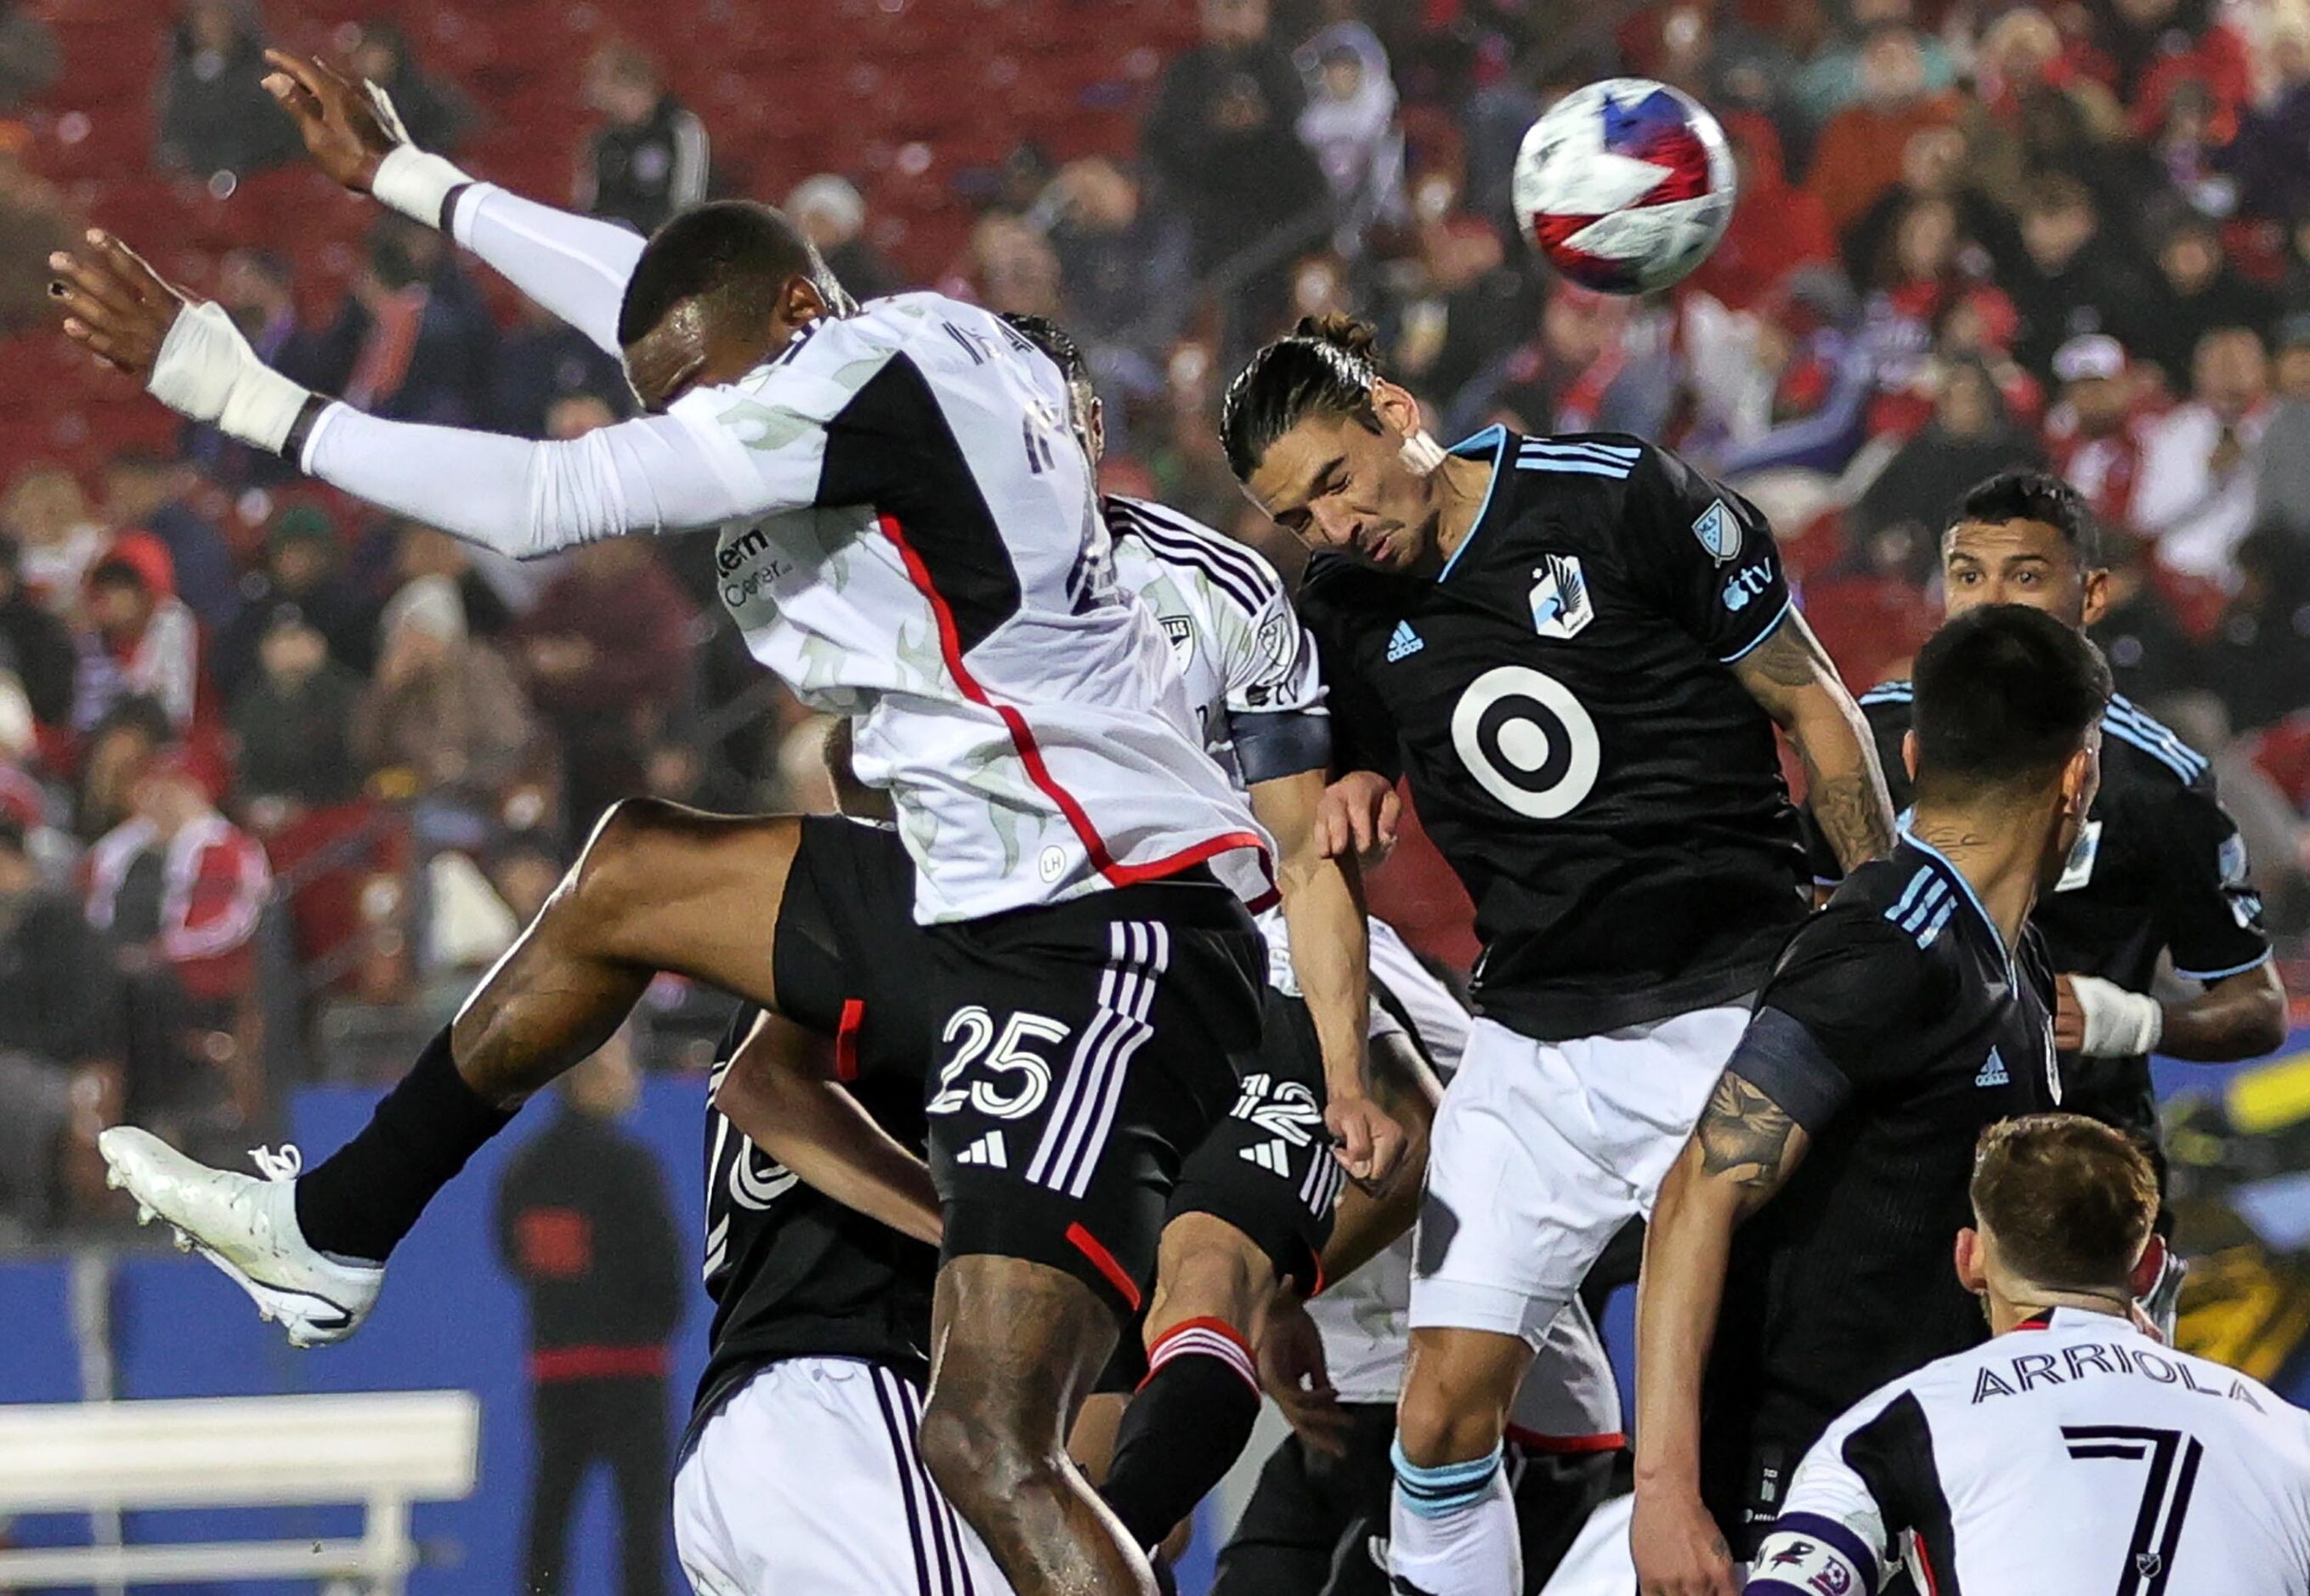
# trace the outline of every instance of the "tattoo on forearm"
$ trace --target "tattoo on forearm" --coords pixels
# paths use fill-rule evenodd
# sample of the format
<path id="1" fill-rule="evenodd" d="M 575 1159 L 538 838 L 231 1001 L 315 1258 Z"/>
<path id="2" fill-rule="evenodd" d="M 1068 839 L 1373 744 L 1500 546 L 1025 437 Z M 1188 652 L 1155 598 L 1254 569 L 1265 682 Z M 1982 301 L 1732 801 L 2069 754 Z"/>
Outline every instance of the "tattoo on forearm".
<path id="1" fill-rule="evenodd" d="M 1789 1115 L 1757 1088 L 1728 1071 L 1720 1079 L 1699 1121 L 1696 1132 L 1703 1152 L 1704 1168 L 1709 1175 L 1727 1175 L 1746 1191 L 1767 1196 L 1780 1185 L 1795 1126 Z"/>
<path id="2" fill-rule="evenodd" d="M 1814 819 L 1841 863 L 1848 870 L 1890 853 L 1893 846 L 1892 818 L 1880 785 L 1866 769 L 1846 775 L 1812 778 L 1808 799 Z"/>
<path id="3" fill-rule="evenodd" d="M 1785 621 L 1780 627 L 1740 664 L 1745 671 L 1776 687 L 1793 688 L 1807 686 L 1818 680 L 1823 661 L 1808 633 Z"/>

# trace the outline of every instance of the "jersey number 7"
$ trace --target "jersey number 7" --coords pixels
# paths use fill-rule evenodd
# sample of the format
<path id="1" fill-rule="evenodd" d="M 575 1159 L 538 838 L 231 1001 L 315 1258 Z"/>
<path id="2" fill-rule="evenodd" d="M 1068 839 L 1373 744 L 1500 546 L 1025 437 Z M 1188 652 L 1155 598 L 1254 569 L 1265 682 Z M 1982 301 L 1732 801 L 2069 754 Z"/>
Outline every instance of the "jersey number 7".
<path id="1" fill-rule="evenodd" d="M 2125 1566 L 2120 1572 L 2116 1596 L 2162 1596 L 2171 1577 L 2175 1552 L 2204 1450 L 2201 1442 L 2179 1430 L 2121 1426 L 2064 1427 L 2062 1431 L 2072 1460 L 2147 1462 L 2148 1470 Z"/>

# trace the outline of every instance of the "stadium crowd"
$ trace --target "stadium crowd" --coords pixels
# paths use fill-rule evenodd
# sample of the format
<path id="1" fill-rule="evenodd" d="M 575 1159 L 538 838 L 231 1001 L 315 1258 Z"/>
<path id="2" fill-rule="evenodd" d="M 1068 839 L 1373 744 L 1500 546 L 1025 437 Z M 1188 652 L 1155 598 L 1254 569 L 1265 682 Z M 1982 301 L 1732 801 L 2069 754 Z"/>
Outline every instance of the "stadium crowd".
<path id="1" fill-rule="evenodd" d="M 1213 429 L 1219 395 L 1243 353 L 1298 317 L 1349 308 L 1381 325 L 1390 367 L 1455 437 L 1499 420 L 1529 431 L 1626 430 L 1675 446 L 1772 514 L 1814 623 L 1856 690 L 1901 670 L 1933 623 L 1934 537 L 1952 493 L 2005 464 L 2047 461 L 2090 497 L 2108 533 L 2114 607 L 2099 632 L 2123 688 L 2213 755 L 2281 936 L 2298 948 L 2310 907 L 2310 5 L 2275 0 L 2103 0 L 2042 6 L 1903 0 L 1724 0 L 1609 7 L 1552 0 L 1202 0 L 1200 39 L 1133 79 L 1139 141 L 1058 161 L 1026 141 L 967 186 L 977 215 L 947 259 L 878 224 L 857 172 L 822 171 L 776 191 L 861 298 L 916 282 L 1066 324 L 1087 351 L 1107 403 L 1107 478 L 1254 541 L 1289 571 L 1300 555 L 1240 499 Z M 93 1132 L 129 1111 L 200 1146 L 245 1147 L 290 1080 L 361 1071 L 351 1037 L 404 1009 L 417 1036 L 537 906 L 602 809 L 631 792 L 728 809 L 825 806 L 816 726 L 751 666 L 725 624 L 703 545 L 612 542 L 517 568 L 420 525 L 374 520 L 223 437 L 193 429 L 169 448 L 24 465 L 0 493 L 0 1224 L 33 1234 L 103 1209 Z M 285 256 L 236 248 L 207 285 L 265 358 L 301 382 L 386 414 L 569 438 L 627 413 L 622 375 L 579 336 L 534 314 L 502 321 L 482 273 L 428 230 L 386 217 L 326 316 Z M 1668 80 L 1719 114 L 1739 165 L 1741 203 L 1716 254 L 1673 295 L 1634 303 L 1547 280 L 1510 216 L 1509 177 L 1523 131 L 1565 89 L 1616 72 Z M 593 124 L 570 155 L 578 202 L 641 229 L 776 164 L 677 93 L 678 65 L 613 41 L 584 68 Z M 267 28 L 293 29 L 289 0 L 187 0 L 156 53 L 152 168 L 210 183 L 302 158 L 258 82 Z M 0 325 L 39 313 L 46 253 L 77 219 L 6 117 L 39 117 L 77 70 L 35 4 L 0 0 Z M 391 93 L 419 143 L 450 152 L 492 113 L 487 89 L 428 65 L 423 43 L 383 20 L 331 40 Z M 1412 847 L 1375 885 L 1397 923 L 1447 958 L 1473 950 L 1455 886 Z M 1050 29 L 1098 29 L 1096 7 L 1049 0 Z M 702 1000 L 667 988 L 657 1008 L 674 1020 Z"/>

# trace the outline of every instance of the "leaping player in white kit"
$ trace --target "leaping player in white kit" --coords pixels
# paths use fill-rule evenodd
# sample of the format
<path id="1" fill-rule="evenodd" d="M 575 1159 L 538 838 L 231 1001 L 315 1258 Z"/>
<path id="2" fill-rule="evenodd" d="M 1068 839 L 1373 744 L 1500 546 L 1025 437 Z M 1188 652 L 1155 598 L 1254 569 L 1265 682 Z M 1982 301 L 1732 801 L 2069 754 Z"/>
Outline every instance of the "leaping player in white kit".
<path id="1" fill-rule="evenodd" d="M 926 293 L 854 308 L 786 219 L 759 205 L 712 204 L 675 219 L 647 242 L 506 195 L 391 136 L 359 89 L 319 67 L 275 56 L 276 86 L 318 156 L 352 186 L 500 259 L 531 295 L 621 353 L 649 416 L 554 445 L 378 421 L 308 393 L 263 366 L 214 305 L 192 306 L 109 236 L 56 261 L 66 333 L 174 406 L 352 494 L 508 553 L 534 556 L 600 537 L 716 527 L 724 596 L 755 654 L 811 704 L 856 716 L 859 774 L 890 793 L 917 870 L 916 916 L 934 928 L 933 989 L 965 1106 L 933 1121 L 932 1162 L 946 1211 L 934 1374 L 920 1436 L 925 1461 L 1021 1592 L 1151 1590 L 1148 1566 L 1064 1460 L 1062 1432 L 1150 1275 L 1169 1171 L 1238 1096 L 1233 1059 L 1256 1042 L 1264 958 L 1240 900 L 1215 873 L 1264 856 L 1265 838 L 1195 740 L 1154 620 L 1116 588 L 1084 459 L 1066 438 L 1066 394 L 1051 362 L 985 311 Z M 291 1186 L 200 1170 L 148 1138 L 116 1137 L 114 1170 L 308 1341 L 346 1334 L 376 1296 L 384 1258 L 435 1192 L 530 1094 L 608 1036 L 661 967 L 774 1003 L 769 952 L 748 913 L 746 826 L 644 809 L 607 819 L 571 880 L 351 1144 Z M 1360 1049 L 1332 1079 L 1328 1119 L 1352 1175 L 1382 1176 L 1401 1136 L 1361 1089 Z M 1026 1155 L 1000 1164 L 962 1157 L 997 1130 Z"/>

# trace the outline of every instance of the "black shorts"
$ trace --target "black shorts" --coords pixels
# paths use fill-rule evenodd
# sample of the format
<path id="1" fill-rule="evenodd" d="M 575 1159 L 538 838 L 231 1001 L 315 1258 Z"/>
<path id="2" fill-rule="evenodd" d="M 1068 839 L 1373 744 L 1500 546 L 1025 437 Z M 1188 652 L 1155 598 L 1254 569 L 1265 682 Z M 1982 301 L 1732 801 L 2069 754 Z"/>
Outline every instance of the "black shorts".
<path id="1" fill-rule="evenodd" d="M 920 983 L 929 988 L 939 1069 L 928 1093 L 931 1167 L 946 1211 L 944 1257 L 984 1253 L 1022 1258 L 1064 1270 L 1086 1282 L 1127 1320 L 1144 1299 L 1168 1205 L 1187 1157 L 1238 1100 L 1240 1061 L 1258 1045 L 1265 958 L 1261 938 L 1238 898 L 1201 869 L 1168 880 L 1114 889 L 1061 904 L 931 928 L 931 959 Z"/>
<path id="2" fill-rule="evenodd" d="M 1170 1202 L 1169 1217 L 1198 1211 L 1224 1220 L 1246 1235 L 1266 1254 L 1279 1280 L 1293 1280 L 1304 1295 L 1321 1290 L 1320 1259 L 1332 1232 L 1334 1207 L 1345 1178 L 1324 1120 L 1326 1097 L 1319 1042 L 1305 1001 L 1264 988 L 1263 1036 L 1257 1053 L 1244 1063 L 1241 1088 L 1227 1115 L 1190 1157 Z"/>
<path id="3" fill-rule="evenodd" d="M 913 920 L 915 867 L 894 828 L 834 816 L 804 816 L 773 936 L 773 978 L 783 1016 L 835 1042 L 838 1071 L 847 1080 L 893 1071 L 926 1080 L 933 1051 L 929 994 L 923 975 L 933 955 L 931 935 Z"/>

